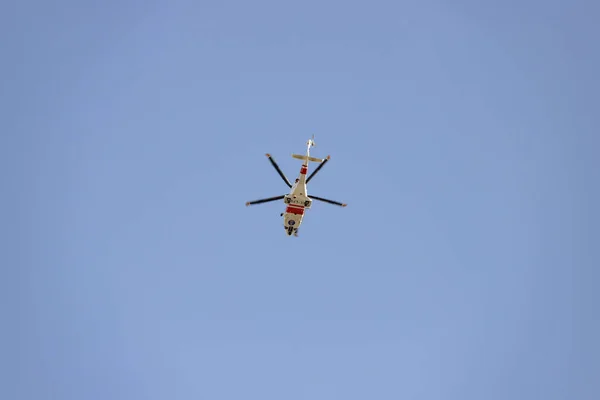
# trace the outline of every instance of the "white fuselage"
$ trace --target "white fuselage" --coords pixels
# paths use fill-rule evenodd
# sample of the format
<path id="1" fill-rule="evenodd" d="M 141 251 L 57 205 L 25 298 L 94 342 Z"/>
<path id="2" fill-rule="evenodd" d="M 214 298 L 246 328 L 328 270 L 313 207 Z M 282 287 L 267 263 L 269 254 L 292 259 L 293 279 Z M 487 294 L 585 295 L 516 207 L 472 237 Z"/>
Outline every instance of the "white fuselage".
<path id="1" fill-rule="evenodd" d="M 302 222 L 305 211 L 311 207 L 312 201 L 308 196 L 307 192 L 306 177 L 308 169 L 309 148 L 314 144 L 310 140 L 307 142 L 308 146 L 306 155 L 307 159 L 302 164 L 299 177 L 296 180 L 291 189 L 289 194 L 284 197 L 284 202 L 287 204 L 286 209 L 283 215 L 283 222 L 287 235 L 297 234 L 297 231 Z"/>

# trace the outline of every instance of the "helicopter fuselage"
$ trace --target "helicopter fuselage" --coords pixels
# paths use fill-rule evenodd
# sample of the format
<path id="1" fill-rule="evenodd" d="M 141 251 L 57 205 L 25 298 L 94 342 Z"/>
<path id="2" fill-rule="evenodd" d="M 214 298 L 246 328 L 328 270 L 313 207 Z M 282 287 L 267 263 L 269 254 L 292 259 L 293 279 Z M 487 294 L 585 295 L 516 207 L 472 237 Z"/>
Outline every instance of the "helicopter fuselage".
<path id="1" fill-rule="evenodd" d="M 297 235 L 297 232 L 302 222 L 304 215 L 306 209 L 310 209 L 312 202 L 307 193 L 306 176 L 308 168 L 306 164 L 303 164 L 300 171 L 300 174 L 296 181 L 292 187 L 289 194 L 285 195 L 284 202 L 287 205 L 284 213 L 282 213 L 284 227 L 288 236 L 293 234 Z"/>

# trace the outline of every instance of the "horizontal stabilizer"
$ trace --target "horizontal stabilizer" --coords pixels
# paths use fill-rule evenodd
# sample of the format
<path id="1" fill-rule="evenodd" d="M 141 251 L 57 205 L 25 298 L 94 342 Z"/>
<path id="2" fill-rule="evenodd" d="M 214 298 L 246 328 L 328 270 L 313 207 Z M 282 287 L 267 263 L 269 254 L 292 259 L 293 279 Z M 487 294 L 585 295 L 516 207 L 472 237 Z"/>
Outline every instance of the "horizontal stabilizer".
<path id="1" fill-rule="evenodd" d="M 314 162 L 321 163 L 325 160 L 318 158 L 309 156 L 308 159 L 308 160 Z M 303 160 L 303 161 L 307 159 L 306 155 L 292 154 L 292 157 L 298 159 Z"/>

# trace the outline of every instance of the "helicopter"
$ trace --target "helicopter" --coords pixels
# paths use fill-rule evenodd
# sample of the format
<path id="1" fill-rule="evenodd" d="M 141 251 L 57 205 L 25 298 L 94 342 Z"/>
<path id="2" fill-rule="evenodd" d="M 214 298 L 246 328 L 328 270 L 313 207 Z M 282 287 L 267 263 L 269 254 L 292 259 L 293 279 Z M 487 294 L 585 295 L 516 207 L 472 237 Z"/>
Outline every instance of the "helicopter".
<path id="1" fill-rule="evenodd" d="M 310 148 L 316 146 L 314 135 L 306 142 L 307 148 L 306 155 L 292 154 L 292 157 L 303 161 L 299 175 L 293 186 L 269 153 L 265 154 L 280 176 L 291 190 L 288 194 L 267 198 L 246 202 L 246 206 L 281 200 L 287 205 L 285 211 L 279 215 L 283 218 L 283 223 L 287 236 L 298 236 L 298 230 L 303 221 L 304 214 L 306 210 L 311 208 L 312 204 L 312 200 L 315 200 L 343 207 L 347 207 L 347 204 L 312 195 L 309 197 L 307 193 L 307 185 L 310 181 L 330 159 L 329 155 L 324 159 L 313 157 L 310 156 Z M 308 166 L 309 162 L 319 163 L 315 170 L 307 178 Z"/>

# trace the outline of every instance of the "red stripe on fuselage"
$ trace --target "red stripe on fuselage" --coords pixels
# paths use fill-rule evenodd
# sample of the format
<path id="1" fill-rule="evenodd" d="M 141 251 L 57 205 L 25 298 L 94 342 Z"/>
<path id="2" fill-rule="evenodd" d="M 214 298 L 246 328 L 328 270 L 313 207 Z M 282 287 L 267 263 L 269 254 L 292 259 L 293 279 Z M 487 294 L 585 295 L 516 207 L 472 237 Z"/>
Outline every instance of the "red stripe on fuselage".
<path id="1" fill-rule="evenodd" d="M 298 215 L 303 215 L 304 213 L 304 207 L 302 206 L 288 205 L 288 206 L 286 209 L 286 213 L 290 213 Z"/>
<path id="2" fill-rule="evenodd" d="M 302 167 L 300 173 L 302 174 L 306 174 L 307 172 L 307 165 L 302 165 Z"/>

